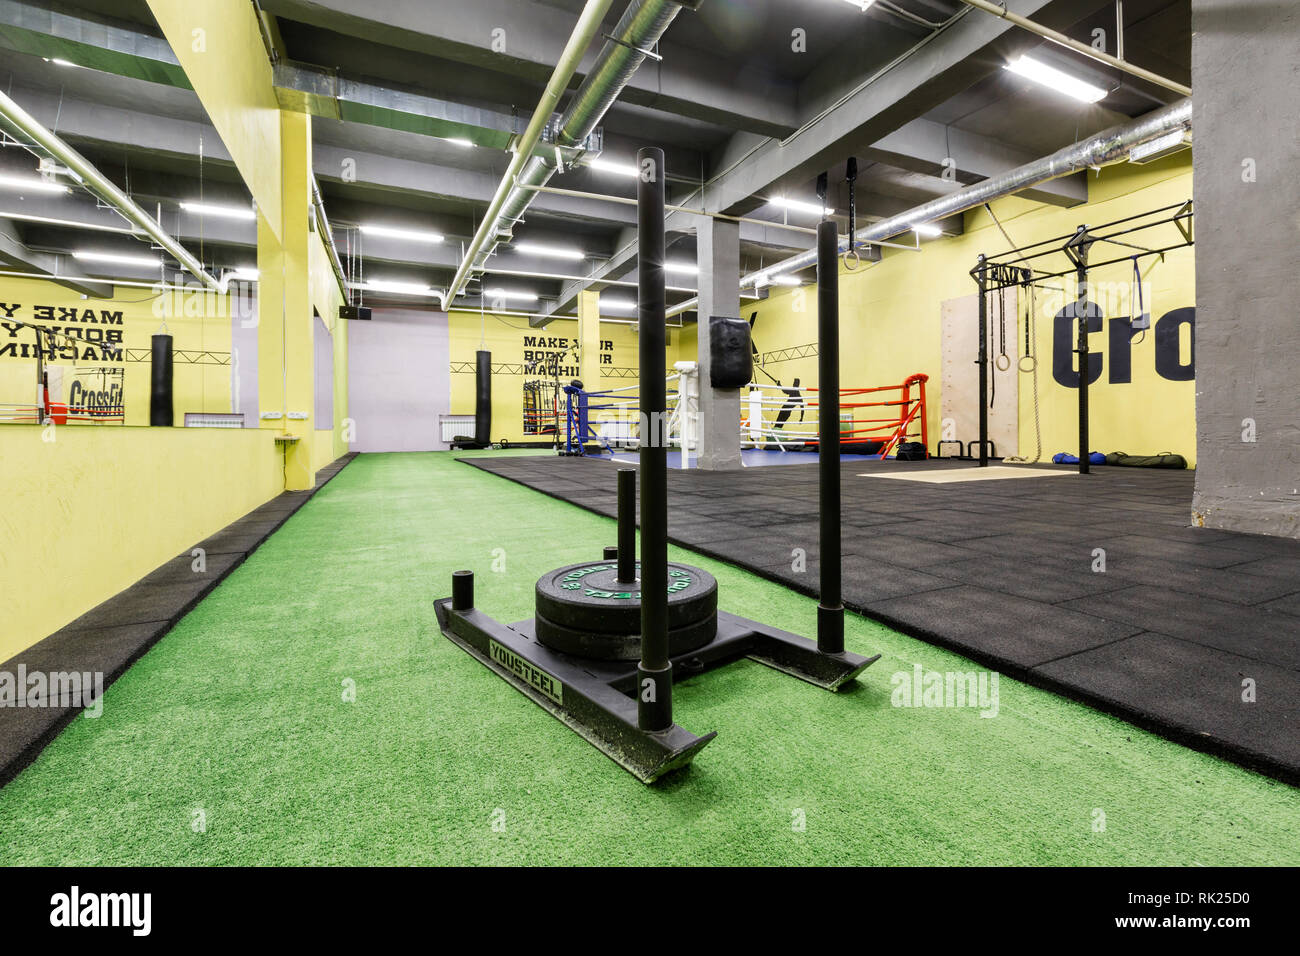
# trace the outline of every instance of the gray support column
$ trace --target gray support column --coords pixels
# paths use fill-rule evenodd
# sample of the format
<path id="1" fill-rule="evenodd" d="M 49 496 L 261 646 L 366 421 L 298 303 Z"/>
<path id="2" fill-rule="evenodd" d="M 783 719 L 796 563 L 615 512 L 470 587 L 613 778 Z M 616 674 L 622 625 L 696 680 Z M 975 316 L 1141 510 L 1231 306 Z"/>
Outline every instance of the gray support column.
<path id="1" fill-rule="evenodd" d="M 1192 0 L 1196 294 L 1195 351 L 1198 467 L 1192 517 L 1196 525 L 1300 538 L 1300 388 L 1298 382 L 1300 276 L 1297 261 L 1300 192 L 1296 188 L 1297 131 L 1300 127 L 1300 99 L 1296 95 L 1295 64 L 1300 61 L 1300 17 L 1280 3 L 1249 4 L 1231 0 Z"/>
<path id="2" fill-rule="evenodd" d="M 699 220 L 697 232 L 697 248 L 699 275 L 698 311 L 699 421 L 699 468 L 707 470 L 740 469 L 740 391 L 736 389 L 713 389 L 710 385 L 710 354 L 709 315 L 740 317 L 739 282 L 739 224 L 711 219 Z"/>

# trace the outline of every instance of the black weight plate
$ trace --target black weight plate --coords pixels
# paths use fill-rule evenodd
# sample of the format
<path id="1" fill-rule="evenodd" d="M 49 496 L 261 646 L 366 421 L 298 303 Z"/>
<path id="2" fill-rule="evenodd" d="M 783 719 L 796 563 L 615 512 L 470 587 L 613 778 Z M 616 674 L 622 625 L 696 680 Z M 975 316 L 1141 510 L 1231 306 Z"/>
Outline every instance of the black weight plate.
<path id="1" fill-rule="evenodd" d="M 628 587 L 617 581 L 617 563 L 610 561 L 592 561 L 559 568 L 541 577 L 536 584 L 536 614 L 554 623 L 576 631 L 594 631 L 609 634 L 639 634 L 641 617 L 639 583 Z M 708 572 L 686 565 L 669 562 L 668 628 L 672 630 L 696 623 L 717 613 L 717 582 Z"/>
<path id="2" fill-rule="evenodd" d="M 577 630 L 557 625 L 539 614 L 535 619 L 535 634 L 539 642 L 554 650 L 581 657 L 608 660 L 637 660 L 640 656 L 641 641 L 639 633 L 623 634 Z M 669 656 L 674 656 L 695 650 L 709 643 L 716 636 L 717 622 L 715 612 L 698 622 L 668 631 Z"/>

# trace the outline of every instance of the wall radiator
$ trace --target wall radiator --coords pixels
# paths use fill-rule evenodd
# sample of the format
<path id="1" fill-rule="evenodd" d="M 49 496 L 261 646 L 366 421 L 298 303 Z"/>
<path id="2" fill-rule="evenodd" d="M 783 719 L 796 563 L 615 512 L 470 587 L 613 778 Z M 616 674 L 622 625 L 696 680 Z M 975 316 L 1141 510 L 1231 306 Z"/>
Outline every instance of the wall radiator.
<path id="1" fill-rule="evenodd" d="M 467 436 L 472 438 L 475 433 L 475 417 L 471 415 L 439 415 L 440 429 L 440 440 L 444 443 L 450 443 L 458 436 Z"/>

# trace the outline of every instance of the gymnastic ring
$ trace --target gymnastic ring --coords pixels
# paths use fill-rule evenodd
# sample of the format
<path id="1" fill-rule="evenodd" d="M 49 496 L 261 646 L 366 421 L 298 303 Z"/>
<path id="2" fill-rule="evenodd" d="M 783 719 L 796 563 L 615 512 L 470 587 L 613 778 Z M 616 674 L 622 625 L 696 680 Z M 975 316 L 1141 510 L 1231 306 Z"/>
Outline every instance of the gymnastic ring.
<path id="1" fill-rule="evenodd" d="M 995 367 L 1000 371 L 1007 371 L 1011 366 L 1011 361 L 1010 356 L 1004 353 L 999 355 L 995 358 Z"/>
<path id="2" fill-rule="evenodd" d="M 1018 363 L 1019 370 L 1023 373 L 1030 373 L 1036 369 L 1037 361 L 1035 356 L 1027 355 L 1021 357 Z"/>
<path id="3" fill-rule="evenodd" d="M 860 265 L 860 258 L 856 249 L 850 249 L 845 252 L 842 257 L 844 261 L 845 269 L 850 272 L 855 271 Z M 855 265 L 849 266 L 849 256 L 851 256 Z"/>

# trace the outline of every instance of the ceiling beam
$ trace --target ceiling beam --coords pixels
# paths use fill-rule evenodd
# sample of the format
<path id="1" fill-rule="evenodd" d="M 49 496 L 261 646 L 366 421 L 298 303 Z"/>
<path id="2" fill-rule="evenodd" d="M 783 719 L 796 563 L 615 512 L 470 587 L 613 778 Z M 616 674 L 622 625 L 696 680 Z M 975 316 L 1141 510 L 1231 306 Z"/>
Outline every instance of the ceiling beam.
<path id="1" fill-rule="evenodd" d="M 14 221 L 0 219 L 0 266 L 7 270 L 37 273 L 82 295 L 94 298 L 113 297 L 114 291 L 113 286 L 98 282 L 85 282 L 86 275 L 71 257 L 35 251 L 27 247 Z"/>
<path id="2" fill-rule="evenodd" d="M 520 3 L 515 0 L 481 0 L 456 6 L 455 15 L 431 15 L 429 4 L 404 0 L 369 0 L 362 6 L 351 0 L 260 0 L 263 9 L 282 18 L 316 26 L 347 37 L 353 37 L 523 79 L 544 86 L 568 39 L 572 24 L 558 9 L 542 3 Z M 671 43 L 671 32 L 659 48 L 666 68 L 640 71 L 620 95 L 620 100 L 725 126 L 775 136 L 786 136 L 799 125 L 797 89 L 777 78 L 755 73 L 739 85 L 726 62 L 700 57 Z M 600 45 L 593 44 L 574 80 L 581 79 L 594 62 Z"/>

